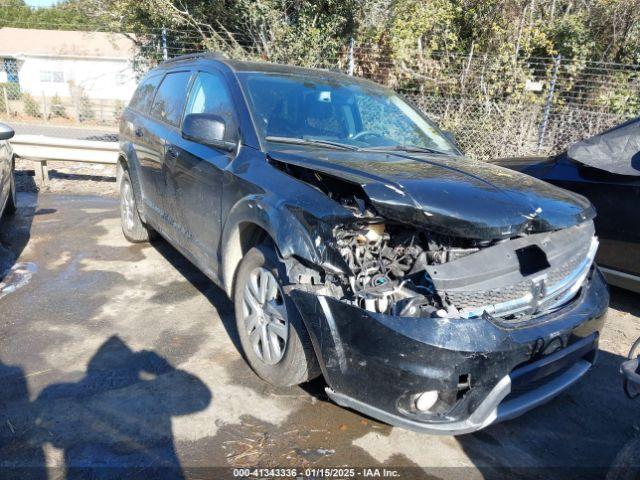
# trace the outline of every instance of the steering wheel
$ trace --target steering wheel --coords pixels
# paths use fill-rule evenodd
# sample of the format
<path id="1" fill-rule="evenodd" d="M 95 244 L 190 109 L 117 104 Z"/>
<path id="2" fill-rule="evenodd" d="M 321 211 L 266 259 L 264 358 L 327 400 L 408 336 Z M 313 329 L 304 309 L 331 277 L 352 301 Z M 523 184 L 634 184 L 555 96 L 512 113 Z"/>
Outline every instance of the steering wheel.
<path id="1" fill-rule="evenodd" d="M 640 395 L 640 383 L 637 382 L 640 376 L 637 372 L 638 370 L 640 358 L 640 337 L 632 346 L 628 355 L 628 360 L 624 362 L 621 368 L 621 371 L 625 376 L 623 387 L 626 394 L 630 399 L 634 399 Z"/>
<path id="2" fill-rule="evenodd" d="M 381 134 L 373 131 L 365 130 L 358 133 L 351 137 L 351 140 L 358 140 L 364 137 L 369 136 L 377 137 L 381 138 L 385 137 Z"/>

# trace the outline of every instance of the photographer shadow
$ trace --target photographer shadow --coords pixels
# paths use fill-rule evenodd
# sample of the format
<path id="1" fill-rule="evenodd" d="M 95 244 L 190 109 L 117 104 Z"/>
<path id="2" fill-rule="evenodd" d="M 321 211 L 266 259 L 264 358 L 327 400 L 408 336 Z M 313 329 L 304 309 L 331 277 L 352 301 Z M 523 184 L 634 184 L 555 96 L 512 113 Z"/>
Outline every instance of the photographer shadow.
<path id="1" fill-rule="evenodd" d="M 37 438 L 36 414 L 30 402 L 27 380 L 22 368 L 14 365 L 7 365 L 0 361 L 0 414 L 0 477 L 4 479 L 14 479 L 47 480 L 47 474 L 45 468 L 45 457 Z"/>
<path id="2" fill-rule="evenodd" d="M 133 352 L 119 337 L 113 336 L 100 347 L 88 364 L 85 377 L 74 383 L 60 383 L 46 387 L 34 402 L 43 443 L 48 441 L 55 447 L 63 450 L 67 478 L 185 478 L 174 445 L 171 421 L 172 416 L 189 414 L 205 409 L 211 400 L 211 393 L 205 384 L 196 377 L 169 364 L 165 359 L 150 351 Z"/>

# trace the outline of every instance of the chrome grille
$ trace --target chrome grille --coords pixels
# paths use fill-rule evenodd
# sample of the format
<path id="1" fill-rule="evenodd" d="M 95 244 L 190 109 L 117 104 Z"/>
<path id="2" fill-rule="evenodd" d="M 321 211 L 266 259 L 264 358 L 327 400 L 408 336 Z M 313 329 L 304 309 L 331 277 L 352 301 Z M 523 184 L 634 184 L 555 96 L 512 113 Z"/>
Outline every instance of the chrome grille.
<path id="1" fill-rule="evenodd" d="M 485 313 L 501 317 L 518 314 L 532 314 L 540 311 L 554 309 L 570 300 L 580 288 L 590 269 L 599 243 L 594 236 L 586 251 L 578 253 L 565 263 L 550 269 L 542 275 L 532 275 L 531 278 L 514 285 L 498 289 L 478 291 L 454 291 L 446 293 L 448 299 L 458 307 L 460 315 L 467 318 L 478 317 Z"/>

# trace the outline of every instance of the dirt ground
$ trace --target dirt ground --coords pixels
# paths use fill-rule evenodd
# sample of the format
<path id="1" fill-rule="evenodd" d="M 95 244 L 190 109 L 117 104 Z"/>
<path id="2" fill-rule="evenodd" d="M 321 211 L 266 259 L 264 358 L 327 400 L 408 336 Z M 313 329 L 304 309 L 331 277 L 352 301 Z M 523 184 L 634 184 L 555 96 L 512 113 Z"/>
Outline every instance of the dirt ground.
<path id="1" fill-rule="evenodd" d="M 35 173 L 34 169 L 37 164 L 31 161 L 17 158 L 15 167 L 16 171 L 16 180 L 19 191 L 35 193 L 40 192 L 44 193 L 81 194 L 97 195 L 113 197 L 117 197 L 116 172 L 116 167 L 109 165 L 76 163 L 48 161 L 49 178 L 45 185 L 37 185 L 35 178 Z"/>
<path id="2" fill-rule="evenodd" d="M 260 381 L 247 366 L 238 351 L 232 306 L 226 295 L 164 241 L 132 246 L 121 235 L 114 180 L 93 180 L 94 171 L 85 167 L 55 174 L 47 191 L 34 191 L 31 177 L 20 172 L 20 207 L 16 216 L 0 223 L 0 259 L 13 268 L 0 293 L 0 478 L 61 478 L 84 466 L 103 467 L 103 478 L 120 478 L 119 468 L 127 468 L 127 476 L 142 478 L 232 478 L 230 467 L 296 467 L 303 476 L 306 468 L 355 466 L 358 476 L 366 476 L 365 468 L 389 468 L 400 478 L 601 478 L 630 451 L 640 432 L 640 403 L 627 400 L 622 391 L 619 365 L 634 340 L 640 336 L 640 296 L 614 288 L 597 365 L 577 384 L 550 403 L 512 421 L 494 425 L 478 433 L 456 437 L 424 435 L 388 426 L 328 402 L 321 379 L 299 387 L 278 390 Z M 327 477 L 317 472 L 307 471 L 308 477 Z M 640 458 L 632 455 L 631 462 L 640 467 Z"/>

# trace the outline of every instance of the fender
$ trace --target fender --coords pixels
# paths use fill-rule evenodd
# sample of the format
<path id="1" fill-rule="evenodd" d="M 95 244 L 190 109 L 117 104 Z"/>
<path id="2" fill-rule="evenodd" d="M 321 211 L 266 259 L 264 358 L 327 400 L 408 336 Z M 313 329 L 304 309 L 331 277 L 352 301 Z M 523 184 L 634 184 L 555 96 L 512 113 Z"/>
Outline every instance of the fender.
<path id="1" fill-rule="evenodd" d="M 238 252 L 233 249 L 239 245 L 240 224 L 247 223 L 255 225 L 265 231 L 273 240 L 283 258 L 297 256 L 315 264 L 322 264 L 322 256 L 312 241 L 309 231 L 282 201 L 269 194 L 251 194 L 240 199 L 229 212 L 223 228 L 220 246 L 220 256 L 222 260 L 222 278 L 227 293 L 231 294 L 232 283 L 235 270 L 243 253 L 238 258 Z M 274 228 L 277 224 L 278 228 Z"/>

